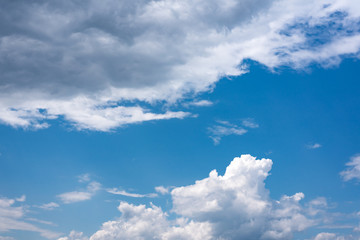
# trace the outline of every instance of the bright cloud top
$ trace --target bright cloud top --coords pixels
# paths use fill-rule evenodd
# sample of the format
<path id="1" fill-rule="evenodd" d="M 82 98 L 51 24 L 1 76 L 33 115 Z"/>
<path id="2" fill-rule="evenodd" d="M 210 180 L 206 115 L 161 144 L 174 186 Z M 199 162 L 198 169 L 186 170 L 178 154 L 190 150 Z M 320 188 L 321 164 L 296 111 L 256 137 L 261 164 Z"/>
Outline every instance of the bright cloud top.
<path id="1" fill-rule="evenodd" d="M 107 131 L 123 125 L 145 121 L 187 117 L 188 113 L 171 109 L 174 103 L 194 94 L 210 90 L 221 77 L 240 75 L 247 71 L 243 61 L 250 58 L 271 68 L 286 65 L 296 68 L 302 68 L 313 62 L 327 66 L 339 63 L 342 56 L 358 56 L 360 44 L 359 23 L 360 7 L 357 1 L 343 0 L 328 0 L 324 1 L 296 0 L 292 1 L 280 0 L 267 1 L 263 0 L 179 1 L 172 0 L 100 1 L 89 0 L 80 2 L 72 0 L 57 2 L 36 1 L 4 1 L 0 13 L 0 93 L 0 119 L 4 123 L 17 127 L 47 128 L 50 120 L 61 117 L 80 129 Z M 200 99 L 195 105 L 210 105 Z"/>
<path id="2" fill-rule="evenodd" d="M 315 222 L 307 216 L 304 209 L 299 203 L 304 197 L 304 193 L 297 193 L 292 196 L 284 196 L 278 201 L 271 200 L 264 182 L 267 177 L 272 166 L 272 161 L 268 159 L 257 160 L 249 155 L 242 155 L 231 162 L 223 176 L 219 175 L 214 169 L 207 178 L 197 181 L 192 185 L 174 188 L 171 192 L 173 207 L 172 211 L 178 215 L 175 219 L 169 219 L 168 214 L 153 204 L 149 207 L 142 205 L 137 206 L 126 202 L 121 202 L 118 209 L 122 214 L 118 219 L 104 223 L 100 230 L 91 236 L 89 240 L 154 239 L 193 239 L 197 240 L 216 239 L 291 239 L 294 232 L 301 231 L 315 224 Z"/>

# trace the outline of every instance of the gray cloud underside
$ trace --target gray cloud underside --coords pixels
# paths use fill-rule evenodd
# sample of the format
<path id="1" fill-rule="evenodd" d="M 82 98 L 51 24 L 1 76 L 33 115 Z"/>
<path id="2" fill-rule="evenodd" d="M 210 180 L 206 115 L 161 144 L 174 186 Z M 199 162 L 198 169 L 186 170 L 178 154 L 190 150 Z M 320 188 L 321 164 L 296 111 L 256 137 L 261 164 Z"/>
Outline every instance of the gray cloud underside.
<path id="1" fill-rule="evenodd" d="M 115 0 L 97 1 L 93 0 L 83 1 L 70 0 L 58 2 L 39 1 L 3 1 L 0 11 L 0 116 L 1 122 L 14 126 L 41 128 L 48 127 L 48 121 L 61 116 L 79 129 L 88 129 L 107 131 L 126 124 L 159 119 L 182 118 L 190 115 L 186 112 L 170 110 L 172 103 L 211 89 L 222 76 L 237 76 L 247 71 L 242 60 L 252 59 L 272 68 L 285 65 L 300 69 L 315 61 L 326 67 L 339 63 L 342 56 L 357 56 L 360 45 L 359 23 L 360 7 L 357 1 L 341 0 L 312 1 L 308 0 L 278 1 L 255 0 L 187 1 L 164 0 L 156 1 L 137 0 L 133 1 Z M 165 104 L 162 111 L 156 111 L 153 107 L 143 108 L 142 103 Z"/>

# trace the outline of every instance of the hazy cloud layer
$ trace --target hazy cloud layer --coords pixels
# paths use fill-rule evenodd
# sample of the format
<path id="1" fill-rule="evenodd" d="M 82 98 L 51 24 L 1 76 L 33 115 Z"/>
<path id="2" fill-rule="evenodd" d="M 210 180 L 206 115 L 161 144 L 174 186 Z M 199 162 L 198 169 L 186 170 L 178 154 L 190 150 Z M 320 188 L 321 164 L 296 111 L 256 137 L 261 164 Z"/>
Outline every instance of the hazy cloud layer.
<path id="1" fill-rule="evenodd" d="M 89 129 L 105 131 L 127 124 L 160 119 L 183 118 L 190 114 L 172 108 L 172 103 L 201 92 L 210 90 L 222 76 L 240 75 L 247 71 L 243 60 L 252 59 L 272 68 L 284 65 L 302 69 L 312 62 L 316 62 L 326 67 L 340 62 L 342 56 L 358 56 L 360 44 L 359 23 L 360 6 L 355 0 L 327 0 L 323 1 L 299 0 L 290 1 L 282 0 L 253 0 L 189 1 L 161 0 L 157 1 L 141 0 L 127 1 L 123 0 L 87 1 L 66 0 L 59 2 L 38 0 L 28 1 L 13 1 L 7 0 L 2 2 L 0 13 L 0 121 L 15 127 L 47 128 L 51 119 L 62 117 L 79 129 Z M 199 99 L 196 105 L 210 105 Z"/>
<path id="2" fill-rule="evenodd" d="M 53 239 L 59 236 L 59 233 L 54 232 L 38 227 L 35 225 L 26 221 L 25 217 L 26 213 L 26 207 L 18 204 L 18 202 L 25 202 L 25 196 L 17 199 L 0 198 L 0 233 L 5 232 L 12 230 L 17 230 L 35 232 L 39 233 L 42 236 L 49 239 Z M 0 239 L 11 239 L 13 238 L 3 237 L 0 236 Z M 35 219 L 27 219 L 32 221 Z M 36 219 L 37 222 L 42 221 Z"/>

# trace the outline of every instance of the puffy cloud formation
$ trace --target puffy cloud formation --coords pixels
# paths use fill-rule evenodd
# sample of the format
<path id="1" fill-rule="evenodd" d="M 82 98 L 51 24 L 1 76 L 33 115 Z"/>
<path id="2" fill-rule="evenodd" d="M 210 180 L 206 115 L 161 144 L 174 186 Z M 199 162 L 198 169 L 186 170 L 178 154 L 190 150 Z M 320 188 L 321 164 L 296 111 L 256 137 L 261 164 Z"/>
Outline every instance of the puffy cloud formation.
<path id="1" fill-rule="evenodd" d="M 17 127 L 45 128 L 49 126 L 49 120 L 62 117 L 79 129 L 106 131 L 127 124 L 160 119 L 183 118 L 190 114 L 177 110 L 172 110 L 172 103 L 211 89 L 222 76 L 238 76 L 247 71 L 243 61 L 250 58 L 272 68 L 285 65 L 301 69 L 314 61 L 326 67 L 339 63 L 342 56 L 358 56 L 360 44 L 359 23 L 360 5 L 357 1 L 345 0 L 314 1 L 310 0 L 219 0 L 180 1 L 174 0 L 106 0 L 102 1 L 88 0 L 79 2 L 75 0 L 53 1 L 34 0 L 30 1 L 21 0 L 17 1 L 6 0 L 2 2 L 0 14 L 0 120 L 4 123 Z M 209 104 L 199 101 L 198 105 Z"/>
<path id="2" fill-rule="evenodd" d="M 25 195 L 17 199 L 0 198 L 0 232 L 6 232 L 12 230 L 18 230 L 35 232 L 40 233 L 43 237 L 51 239 L 58 237 L 60 233 L 56 233 L 36 226 L 28 222 L 24 219 L 26 212 L 26 208 L 23 206 L 14 206 L 18 202 L 25 202 Z M 7 237 L 1 237 L 0 235 L 0 239 L 9 240 L 13 238 Z"/>
<path id="3" fill-rule="evenodd" d="M 348 181 L 353 179 L 360 180 L 360 155 L 356 155 L 352 157 L 348 163 L 346 163 L 347 169 L 346 169 L 339 174 L 343 177 L 344 181 Z"/>
<path id="4" fill-rule="evenodd" d="M 242 155 L 231 162 L 223 176 L 219 175 L 214 169 L 207 178 L 197 181 L 192 185 L 174 188 L 171 192 L 173 204 L 172 212 L 176 213 L 177 218 L 169 218 L 168 214 L 158 207 L 153 205 L 149 207 L 142 205 L 136 206 L 122 201 L 118 208 L 122 215 L 118 219 L 104 223 L 100 230 L 90 237 L 90 240 L 135 239 L 197 239 L 201 240 L 210 239 L 292 239 L 294 232 L 301 231 L 315 224 L 306 214 L 299 201 L 304 198 L 304 193 L 297 193 L 292 196 L 283 196 L 278 202 L 270 199 L 269 192 L 265 187 L 264 181 L 269 174 L 273 162 L 269 159 L 258 160 L 249 155 Z"/>

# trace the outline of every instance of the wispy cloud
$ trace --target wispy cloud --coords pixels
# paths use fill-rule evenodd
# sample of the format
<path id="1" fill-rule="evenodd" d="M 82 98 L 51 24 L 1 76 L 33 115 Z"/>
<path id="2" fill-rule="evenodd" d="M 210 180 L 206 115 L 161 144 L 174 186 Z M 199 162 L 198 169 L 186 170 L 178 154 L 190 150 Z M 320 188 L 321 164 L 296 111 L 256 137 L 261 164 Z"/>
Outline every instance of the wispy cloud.
<path id="1" fill-rule="evenodd" d="M 248 119 L 244 119 L 242 120 L 242 124 L 244 127 L 251 128 L 258 128 L 259 126 L 260 125 L 256 123 L 254 119 L 250 118 L 246 118 Z"/>
<path id="2" fill-rule="evenodd" d="M 0 198 L 0 232 L 8 231 L 13 230 L 20 230 L 25 231 L 38 232 L 42 236 L 46 238 L 52 239 L 58 237 L 60 234 L 43 228 L 38 227 L 34 224 L 27 222 L 35 220 L 32 218 L 25 218 L 26 212 L 26 207 L 18 204 L 25 201 L 25 197 L 20 197 L 19 200 L 6 198 Z M 36 219 L 36 223 L 37 222 L 45 223 L 46 221 Z M 2 239 L 7 239 L 6 237 Z"/>
<path id="3" fill-rule="evenodd" d="M 59 204 L 58 204 L 54 202 L 50 202 L 50 203 L 43 204 L 38 206 L 34 206 L 39 208 L 41 209 L 48 210 L 54 210 L 54 209 L 59 207 Z"/>
<path id="4" fill-rule="evenodd" d="M 84 201 L 89 200 L 95 195 L 98 190 L 100 190 L 101 186 L 101 184 L 95 181 L 91 181 L 87 186 L 86 190 L 80 191 L 76 191 L 68 192 L 57 195 L 57 196 L 63 203 L 67 204 Z"/>
<path id="5" fill-rule="evenodd" d="M 358 154 L 351 157 L 350 161 L 346 163 L 347 168 L 344 171 L 340 172 L 340 174 L 345 182 L 353 179 L 360 180 L 360 154 Z"/>
<path id="6" fill-rule="evenodd" d="M 155 191 L 163 195 L 168 194 L 170 191 L 170 187 L 158 186 L 156 188 L 155 186 Z"/>
<path id="7" fill-rule="evenodd" d="M 155 193 L 143 194 L 134 193 L 130 193 L 123 190 L 119 190 L 118 188 L 114 188 L 110 189 L 107 189 L 107 192 L 112 194 L 125 196 L 129 197 L 140 198 L 148 197 L 149 198 L 153 198 L 159 196 Z"/>
<path id="8" fill-rule="evenodd" d="M 85 236 L 84 236 L 83 232 L 78 232 L 74 230 L 72 230 L 68 236 L 59 238 L 58 240 L 89 240 L 89 238 Z"/>
<path id="9" fill-rule="evenodd" d="M 240 125 L 235 124 L 228 121 L 221 120 L 217 120 L 216 123 L 218 123 L 208 128 L 208 131 L 210 135 L 209 137 L 212 139 L 215 145 L 218 145 L 223 137 L 225 136 L 234 135 L 243 135 L 249 131 L 245 128 L 258 128 L 259 126 L 253 119 L 249 118 L 242 120 Z"/>
<path id="10" fill-rule="evenodd" d="M 322 147 L 322 145 L 318 143 L 313 143 L 315 144 L 309 144 L 305 146 L 309 149 L 317 149 Z"/>
<path id="11" fill-rule="evenodd" d="M 197 107 L 203 107 L 212 106 L 213 104 L 213 102 L 206 100 L 194 100 L 196 101 L 189 102 L 182 104 L 186 107 L 194 106 Z"/>
<path id="12" fill-rule="evenodd" d="M 78 176 L 78 181 L 81 183 L 89 182 L 91 180 L 90 175 L 89 173 L 86 173 Z"/>

